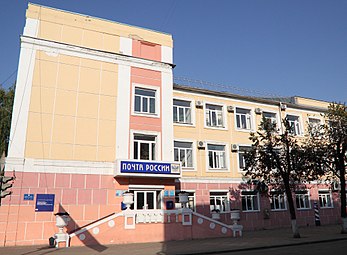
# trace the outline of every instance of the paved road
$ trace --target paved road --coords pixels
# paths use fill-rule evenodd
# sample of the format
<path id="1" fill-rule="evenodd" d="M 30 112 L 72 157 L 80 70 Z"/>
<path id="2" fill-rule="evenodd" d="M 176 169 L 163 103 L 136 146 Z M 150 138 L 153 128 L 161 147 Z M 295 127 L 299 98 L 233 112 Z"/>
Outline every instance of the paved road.
<path id="1" fill-rule="evenodd" d="M 214 253 L 216 255 L 265 255 L 263 254 L 270 255 L 308 255 L 312 254 L 317 255 L 328 255 L 326 254 L 335 255 L 342 255 L 347 254 L 347 240 L 341 240 L 337 241 L 329 241 L 320 243 L 310 244 L 297 245 L 293 246 L 288 246 L 276 248 L 259 249 L 243 251 L 236 251 L 221 253 Z"/>

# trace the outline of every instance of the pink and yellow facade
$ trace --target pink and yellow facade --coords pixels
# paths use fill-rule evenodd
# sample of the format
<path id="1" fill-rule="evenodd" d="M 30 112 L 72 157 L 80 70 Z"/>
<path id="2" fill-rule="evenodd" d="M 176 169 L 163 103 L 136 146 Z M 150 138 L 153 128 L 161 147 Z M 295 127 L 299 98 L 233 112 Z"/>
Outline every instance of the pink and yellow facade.
<path id="1" fill-rule="evenodd" d="M 57 232 L 55 212 L 68 212 L 71 219 L 66 229 L 72 245 L 108 244 L 186 239 L 228 235 L 232 235 L 230 211 L 237 208 L 241 210 L 241 222 L 245 229 L 290 226 L 289 217 L 284 194 L 273 193 L 271 199 L 262 196 L 244 183 L 242 170 L 243 162 L 242 153 L 250 146 L 249 133 L 255 130 L 263 116 L 279 123 L 281 118 L 288 117 L 293 123 L 295 135 L 303 137 L 308 124 L 323 121 L 321 114 L 327 106 L 326 102 L 297 97 L 284 104 L 270 100 L 249 98 L 173 84 L 173 43 L 171 35 L 60 10 L 29 4 L 26 15 L 26 23 L 21 40 L 21 48 L 8 156 L 6 160 L 6 175 L 16 175 L 11 195 L 2 200 L 0 211 L 0 242 L 2 246 L 47 244 L 49 238 Z M 337 195 L 322 184 L 316 184 L 297 195 L 298 220 L 301 225 L 314 224 L 313 201 L 319 204 L 322 224 L 338 223 Z M 180 207 L 178 191 L 188 191 L 188 212 Z M 129 210 L 124 210 L 123 192 L 133 193 L 134 202 Z M 214 211 L 219 211 L 219 219 L 211 218 Z"/>

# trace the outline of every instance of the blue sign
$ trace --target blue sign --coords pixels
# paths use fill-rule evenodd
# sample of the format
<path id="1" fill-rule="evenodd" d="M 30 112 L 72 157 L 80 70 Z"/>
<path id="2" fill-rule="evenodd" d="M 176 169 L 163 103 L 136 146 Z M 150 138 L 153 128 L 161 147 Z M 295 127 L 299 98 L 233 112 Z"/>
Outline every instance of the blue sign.
<path id="1" fill-rule="evenodd" d="M 26 200 L 33 201 L 34 199 L 34 194 L 24 194 L 24 200 Z"/>
<path id="2" fill-rule="evenodd" d="M 36 204 L 35 211 L 40 212 L 53 212 L 54 208 L 55 194 L 37 194 L 36 199 Z"/>
<path id="3" fill-rule="evenodd" d="M 131 161 L 121 161 L 120 164 L 120 173 L 135 173 L 148 174 L 175 175 L 180 175 L 180 166 L 179 164 L 171 163 L 151 162 Z"/>

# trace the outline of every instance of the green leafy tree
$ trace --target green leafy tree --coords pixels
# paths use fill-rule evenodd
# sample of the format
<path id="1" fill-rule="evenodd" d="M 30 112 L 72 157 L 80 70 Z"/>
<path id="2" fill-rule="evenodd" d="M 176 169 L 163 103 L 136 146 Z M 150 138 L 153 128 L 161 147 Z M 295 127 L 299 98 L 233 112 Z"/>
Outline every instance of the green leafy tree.
<path id="1" fill-rule="evenodd" d="M 252 149 L 246 153 L 245 157 L 246 167 L 246 171 L 245 176 L 253 180 L 257 180 L 267 185 L 271 189 L 284 192 L 286 195 L 289 208 L 292 229 L 294 238 L 300 238 L 300 234 L 297 226 L 296 217 L 296 211 L 294 203 L 295 199 L 294 192 L 305 187 L 304 183 L 311 180 L 315 174 L 308 169 L 306 163 L 306 157 L 301 145 L 293 134 L 293 128 L 287 120 L 283 120 L 283 132 L 276 128 L 276 124 L 264 119 L 261 123 L 257 132 L 251 134 L 250 139 L 252 142 Z"/>
<path id="2" fill-rule="evenodd" d="M 7 89 L 4 89 L 0 84 L 0 152 L 1 156 L 4 152 L 6 156 L 7 155 L 7 151 L 10 132 L 12 113 L 13 103 L 14 97 L 15 85 L 14 85 Z"/>
<path id="3" fill-rule="evenodd" d="M 342 233 L 347 233 L 346 197 L 346 179 L 347 157 L 347 108 L 345 104 L 336 104 L 334 103 L 329 105 L 327 112 L 325 114 L 326 123 L 314 126 L 309 129 L 309 134 L 306 146 L 307 153 L 312 168 L 324 173 L 323 178 L 330 180 L 335 180 L 339 182 L 341 187 L 340 194 L 342 229 Z"/>

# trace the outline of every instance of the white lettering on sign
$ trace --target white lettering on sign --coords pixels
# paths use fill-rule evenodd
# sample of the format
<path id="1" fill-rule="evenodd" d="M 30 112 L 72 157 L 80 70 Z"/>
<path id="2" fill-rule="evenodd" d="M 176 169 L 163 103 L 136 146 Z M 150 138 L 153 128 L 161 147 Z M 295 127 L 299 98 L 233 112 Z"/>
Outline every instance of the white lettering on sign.
<path id="1" fill-rule="evenodd" d="M 170 172 L 170 166 L 168 165 L 155 165 L 157 164 L 149 165 L 150 164 L 146 165 L 146 171 L 157 172 Z"/>
<path id="2" fill-rule="evenodd" d="M 143 165 L 134 163 L 122 163 L 122 169 L 137 171 L 143 171 Z"/>

